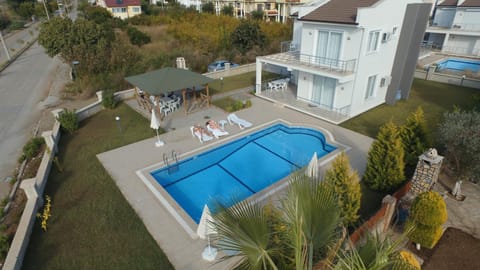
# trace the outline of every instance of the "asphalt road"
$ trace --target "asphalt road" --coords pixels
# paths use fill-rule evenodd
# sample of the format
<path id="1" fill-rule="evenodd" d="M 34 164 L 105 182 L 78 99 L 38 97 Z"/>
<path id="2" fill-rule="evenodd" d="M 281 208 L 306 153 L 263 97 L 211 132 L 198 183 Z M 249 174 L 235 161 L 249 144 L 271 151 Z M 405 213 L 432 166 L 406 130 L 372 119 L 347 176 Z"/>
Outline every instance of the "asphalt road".
<path id="1" fill-rule="evenodd" d="M 56 68 L 61 63 L 57 58 L 53 59 L 47 56 L 43 48 L 37 43 L 35 43 L 11 64 L 4 70 L 0 74 L 0 200 L 9 194 L 10 188 L 9 184 L 3 181 L 8 176 L 12 176 L 24 144 L 32 137 L 37 123 L 41 117 L 42 113 L 43 105 L 42 101 L 47 97 L 50 89 Z M 5 38 L 7 45 L 10 44 L 15 47 L 22 44 L 21 40 L 27 40 L 27 38 L 32 36 L 32 32 L 29 30 Z M 72 0 L 73 9 L 69 17 L 76 20 L 77 14 L 77 0 Z M 0 64 L 2 59 L 0 56 Z M 32 31 L 37 31 L 31 28 Z M 0 54 L 3 55 L 3 50 Z"/>
<path id="2" fill-rule="evenodd" d="M 27 42 L 33 41 L 35 37 L 38 36 L 39 22 L 30 25 L 27 29 L 15 32 L 15 33 L 4 35 L 4 39 L 10 55 L 11 57 L 25 46 Z M 5 51 L 3 45 L 0 48 L 0 65 L 8 61 L 8 59 Z"/>
<path id="3" fill-rule="evenodd" d="M 37 122 L 41 116 L 41 108 L 38 103 L 43 100 L 48 93 L 49 87 L 49 76 L 59 62 L 47 56 L 41 46 L 35 44 L 0 74 L 0 198 L 4 198 L 10 187 L 3 182 L 6 176 L 11 176 L 16 165 L 23 146 L 33 135 L 33 131 Z"/>

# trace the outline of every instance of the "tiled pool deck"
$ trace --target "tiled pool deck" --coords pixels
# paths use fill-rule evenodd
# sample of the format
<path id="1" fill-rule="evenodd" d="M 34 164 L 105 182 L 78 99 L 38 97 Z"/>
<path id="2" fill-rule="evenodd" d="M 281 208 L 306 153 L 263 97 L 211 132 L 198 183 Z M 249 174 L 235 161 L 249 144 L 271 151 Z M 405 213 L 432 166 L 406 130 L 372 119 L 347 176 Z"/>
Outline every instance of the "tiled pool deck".
<path id="1" fill-rule="evenodd" d="M 161 135 L 161 139 L 165 141 L 166 145 L 158 148 L 154 147 L 155 137 L 97 155 L 99 159 L 112 177 L 127 200 L 132 206 L 143 221 L 148 230 L 168 257 L 175 269 L 228 269 L 228 262 L 216 263 L 209 263 L 201 259 L 201 254 L 206 245 L 206 241 L 198 238 L 194 239 L 185 231 L 136 174 L 136 172 L 150 166 L 162 163 L 163 153 L 170 155 L 173 150 L 178 154 L 179 160 L 198 151 L 202 151 L 234 139 L 266 123 L 281 119 L 294 125 L 302 125 L 317 128 L 328 137 L 327 133 L 331 133 L 336 143 L 346 146 L 347 151 L 352 167 L 361 173 L 365 170 L 367 152 L 373 140 L 365 136 L 301 113 L 252 96 L 253 107 L 237 112 L 238 116 L 253 123 L 254 127 L 249 129 L 241 130 L 236 126 L 227 125 L 226 129 L 231 135 L 202 144 L 196 138 L 192 138 L 189 127 L 194 124 L 205 124 L 207 116 L 218 121 L 226 118 L 227 114 L 221 110 L 213 107 L 185 116 L 181 110 L 169 115 L 162 124 L 169 132 Z M 134 108 L 138 106 L 135 100 L 126 101 Z"/>

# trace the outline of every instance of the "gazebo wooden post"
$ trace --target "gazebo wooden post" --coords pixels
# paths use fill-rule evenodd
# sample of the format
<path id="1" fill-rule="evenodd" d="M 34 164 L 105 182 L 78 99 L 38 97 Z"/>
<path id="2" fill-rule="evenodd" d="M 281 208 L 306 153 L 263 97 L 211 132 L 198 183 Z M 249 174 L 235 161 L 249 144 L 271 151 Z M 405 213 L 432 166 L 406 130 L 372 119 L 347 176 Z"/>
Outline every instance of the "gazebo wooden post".
<path id="1" fill-rule="evenodd" d="M 210 107 L 211 103 L 210 103 L 209 88 L 208 84 L 206 84 L 206 90 L 207 100 L 208 108 Z"/>
<path id="2" fill-rule="evenodd" d="M 182 89 L 183 104 L 185 113 L 186 116 L 187 114 L 187 106 L 186 93 L 186 89 Z"/>
<path id="3" fill-rule="evenodd" d="M 140 97 L 138 93 L 138 88 L 136 87 L 134 87 L 134 95 L 136 99 L 138 105 L 144 107 L 142 103 L 141 105 Z"/>

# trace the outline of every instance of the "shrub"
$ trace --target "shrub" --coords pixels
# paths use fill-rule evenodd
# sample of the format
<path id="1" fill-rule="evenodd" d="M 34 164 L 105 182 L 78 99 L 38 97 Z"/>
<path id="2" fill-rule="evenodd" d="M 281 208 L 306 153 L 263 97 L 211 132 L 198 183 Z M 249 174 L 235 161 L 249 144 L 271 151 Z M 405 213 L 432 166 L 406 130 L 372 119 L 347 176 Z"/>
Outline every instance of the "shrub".
<path id="1" fill-rule="evenodd" d="M 1 13 L 0 16 L 0 30 L 4 30 L 5 29 L 10 25 L 11 21 L 9 17 L 6 13 Z"/>
<path id="2" fill-rule="evenodd" d="M 32 158 L 39 154 L 41 147 L 45 142 L 43 137 L 35 137 L 31 139 L 24 145 L 22 154 L 18 162 L 22 162 L 23 160 L 27 160 Z"/>
<path id="3" fill-rule="evenodd" d="M 114 90 L 106 90 L 102 91 L 102 103 L 103 107 L 109 109 L 113 109 L 115 108 L 117 103 L 114 97 Z"/>
<path id="4" fill-rule="evenodd" d="M 2 261 L 5 259 L 9 249 L 9 243 L 7 235 L 5 233 L 5 226 L 3 225 L 4 226 L 0 226 L 0 261 Z"/>
<path id="5" fill-rule="evenodd" d="M 245 104 L 245 107 L 248 108 L 252 106 L 252 101 L 249 99 L 248 99 Z"/>
<path id="6" fill-rule="evenodd" d="M 202 12 L 212 14 L 214 14 L 215 10 L 215 8 L 213 2 L 207 2 L 202 4 Z"/>
<path id="7" fill-rule="evenodd" d="M 438 193 L 431 191 L 420 194 L 415 199 L 410 210 L 410 213 L 406 225 L 406 230 L 411 230 L 409 236 L 410 240 L 423 246 L 429 248 L 433 248 L 440 238 L 443 231 L 442 225 L 447 221 L 447 212 L 446 205 L 442 197 Z"/>
<path id="8" fill-rule="evenodd" d="M 266 37 L 264 33 L 257 22 L 253 21 L 243 20 L 235 29 L 230 36 L 233 47 L 237 49 L 244 54 L 249 50 L 256 46 L 263 47 L 266 41 Z"/>
<path id="9" fill-rule="evenodd" d="M 136 45 L 140 47 L 151 42 L 151 39 L 149 35 L 141 31 L 134 27 L 131 27 L 127 28 L 127 34 L 130 40 L 131 44 Z"/>
<path id="10" fill-rule="evenodd" d="M 343 151 L 333 162 L 331 167 L 326 171 L 324 181 L 330 185 L 331 185 L 337 197 L 344 225 L 348 226 L 356 222 L 359 216 L 358 212 L 360 208 L 361 198 L 361 189 L 358 174 L 354 171 L 351 170 L 348 158 Z"/>
<path id="11" fill-rule="evenodd" d="M 401 185 L 405 179 L 404 172 L 404 152 L 402 142 L 399 135 L 398 128 L 390 121 L 381 127 L 376 140 L 371 147 L 368 154 L 367 167 L 363 179 L 365 182 L 371 189 L 381 191 L 391 191 Z"/>
<path id="12" fill-rule="evenodd" d="M 421 107 L 418 107 L 416 111 L 411 114 L 407 117 L 406 122 L 400 129 L 400 134 L 402 141 L 405 155 L 404 157 L 406 167 L 415 167 L 418 161 L 418 157 L 426 150 L 430 147 L 430 140 L 428 136 L 428 131 L 427 129 L 423 111 Z"/>
<path id="13" fill-rule="evenodd" d="M 234 9 L 232 5 L 225 5 L 227 6 L 223 6 L 221 10 L 222 15 L 231 16 L 235 15 L 232 13 L 234 13 Z"/>
<path id="14" fill-rule="evenodd" d="M 76 130 L 78 129 L 78 118 L 74 110 L 64 110 L 57 118 L 57 119 L 60 123 L 62 129 L 70 133 L 72 133 Z"/>
<path id="15" fill-rule="evenodd" d="M 415 200 L 410 209 L 409 219 L 413 220 L 417 223 L 428 226 L 440 226 L 446 222 L 447 218 L 447 214 L 446 205 L 444 200 L 441 195 L 436 192 L 431 191 L 429 192 L 425 192 L 419 195 Z"/>
<path id="16" fill-rule="evenodd" d="M 393 257 L 392 259 L 394 262 L 392 266 L 392 270 L 421 270 L 421 268 L 420 264 L 413 254 L 410 252 L 406 250 L 400 250 L 402 251 L 396 253 Z"/>

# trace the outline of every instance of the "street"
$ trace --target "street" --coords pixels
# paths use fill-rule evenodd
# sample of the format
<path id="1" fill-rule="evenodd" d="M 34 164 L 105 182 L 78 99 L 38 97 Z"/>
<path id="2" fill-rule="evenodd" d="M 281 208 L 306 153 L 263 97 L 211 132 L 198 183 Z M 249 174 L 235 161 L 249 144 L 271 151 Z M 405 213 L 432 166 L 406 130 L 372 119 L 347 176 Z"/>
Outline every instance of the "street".
<path id="1" fill-rule="evenodd" d="M 5 182 L 4 179 L 9 176 L 14 176 L 14 171 L 17 164 L 17 160 L 21 154 L 23 145 L 31 138 L 38 122 L 44 112 L 44 106 L 48 105 L 49 92 L 57 78 L 55 72 L 65 67 L 60 68 L 62 62 L 57 58 L 51 58 L 45 54 L 44 49 L 36 42 L 5 69 L 0 74 L 0 199 L 6 198 L 10 190 L 10 184 Z M 23 30 L 5 38 L 7 46 L 11 46 L 16 50 L 24 45 L 20 40 L 31 40 L 31 37 L 37 35 L 38 30 L 33 29 L 39 27 L 39 23 L 28 29 Z M 73 21 L 77 16 L 77 0 L 72 1 L 73 6 L 69 16 Z M 5 62 L 2 57 L 6 57 L 2 48 L 0 55 L 0 64 Z"/>
<path id="2" fill-rule="evenodd" d="M 38 34 L 39 27 L 41 23 L 37 22 L 28 27 L 28 29 L 22 30 L 8 35 L 4 35 L 4 39 L 10 55 L 11 57 L 25 46 L 27 42 L 31 42 Z M 4 49 L 3 45 L 1 45 L 0 50 L 0 65 L 7 62 L 8 60 L 7 56 Z"/>

